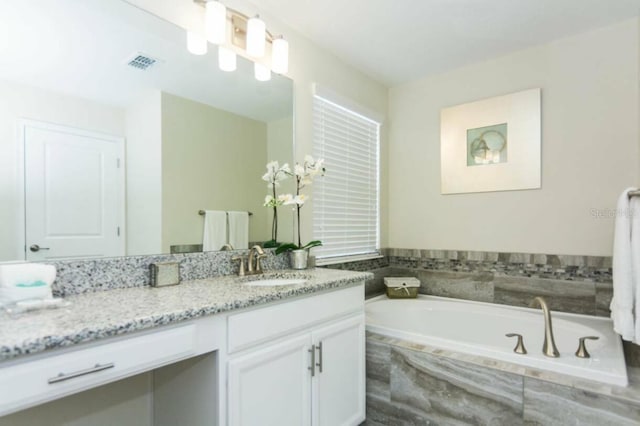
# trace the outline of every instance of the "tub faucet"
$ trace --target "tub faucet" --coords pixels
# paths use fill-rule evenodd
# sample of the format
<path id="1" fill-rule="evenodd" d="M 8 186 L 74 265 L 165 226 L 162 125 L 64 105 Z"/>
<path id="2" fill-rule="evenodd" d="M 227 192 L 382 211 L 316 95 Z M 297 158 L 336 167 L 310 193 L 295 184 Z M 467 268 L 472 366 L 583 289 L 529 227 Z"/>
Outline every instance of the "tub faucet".
<path id="1" fill-rule="evenodd" d="M 546 301 L 543 297 L 536 297 L 531 301 L 530 307 L 534 308 L 538 306 L 542 309 L 544 317 L 545 325 L 545 330 L 544 341 L 542 350 L 544 355 L 555 358 L 560 356 L 559 352 L 555 344 L 552 326 L 552 322 L 551 313 L 549 309 L 548 305 Z"/>

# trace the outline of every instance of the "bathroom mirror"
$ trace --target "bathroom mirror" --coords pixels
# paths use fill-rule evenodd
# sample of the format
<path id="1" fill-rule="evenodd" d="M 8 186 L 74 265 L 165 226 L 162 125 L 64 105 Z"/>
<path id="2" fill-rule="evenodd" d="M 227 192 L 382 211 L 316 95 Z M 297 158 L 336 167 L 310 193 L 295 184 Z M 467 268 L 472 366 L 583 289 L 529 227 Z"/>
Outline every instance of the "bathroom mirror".
<path id="1" fill-rule="evenodd" d="M 57 0 L 53 2 L 29 2 L 11 0 L 0 2 L 0 205 L 0 261 L 152 254 L 201 250 L 204 219 L 199 210 L 249 211 L 249 242 L 267 241 L 271 236 L 270 210 L 263 205 L 268 186 L 261 179 L 268 160 L 293 161 L 293 92 L 291 79 L 273 73 L 270 81 L 256 81 L 252 62 L 238 56 L 234 73 L 219 70 L 216 45 L 208 44 L 208 53 L 199 57 L 187 52 L 187 31 L 120 0 Z M 292 227 L 280 225 L 280 240 L 292 240 Z"/>

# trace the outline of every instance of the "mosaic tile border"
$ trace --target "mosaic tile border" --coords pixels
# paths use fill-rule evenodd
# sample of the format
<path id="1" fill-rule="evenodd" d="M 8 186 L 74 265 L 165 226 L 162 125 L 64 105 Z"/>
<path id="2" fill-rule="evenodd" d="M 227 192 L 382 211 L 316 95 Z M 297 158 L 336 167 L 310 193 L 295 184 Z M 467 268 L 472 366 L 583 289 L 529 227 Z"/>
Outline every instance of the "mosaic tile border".
<path id="1" fill-rule="evenodd" d="M 558 280 L 581 280 L 607 283 L 612 281 L 612 258 L 603 256 L 587 256 L 519 253 L 444 250 L 386 248 L 381 252 L 388 257 L 389 265 L 394 266 L 435 270 L 445 270 L 461 272 L 490 272 L 516 276 Z"/>

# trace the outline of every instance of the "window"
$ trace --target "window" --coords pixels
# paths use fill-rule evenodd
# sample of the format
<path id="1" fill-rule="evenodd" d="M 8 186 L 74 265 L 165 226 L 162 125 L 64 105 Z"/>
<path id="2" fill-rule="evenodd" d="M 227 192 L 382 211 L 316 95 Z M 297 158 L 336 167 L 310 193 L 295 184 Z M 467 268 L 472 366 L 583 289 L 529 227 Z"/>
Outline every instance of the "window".
<path id="1" fill-rule="evenodd" d="M 322 241 L 324 245 L 313 250 L 321 262 L 330 263 L 330 259 L 348 256 L 358 256 L 377 255 L 379 248 L 379 143 L 380 123 L 342 106 L 316 94 L 313 106 L 313 133 L 314 157 L 325 159 L 326 173 L 324 177 L 314 181 L 313 198 L 313 225 L 314 238 Z"/>

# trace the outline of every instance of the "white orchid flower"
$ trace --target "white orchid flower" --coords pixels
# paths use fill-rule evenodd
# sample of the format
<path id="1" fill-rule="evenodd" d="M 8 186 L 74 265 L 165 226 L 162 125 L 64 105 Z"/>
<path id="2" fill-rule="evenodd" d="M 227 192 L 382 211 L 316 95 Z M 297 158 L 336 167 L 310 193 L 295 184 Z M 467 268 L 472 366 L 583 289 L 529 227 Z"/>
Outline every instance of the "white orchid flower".
<path id="1" fill-rule="evenodd" d="M 282 197 L 283 201 L 283 205 L 292 205 L 296 204 L 295 199 L 295 197 L 291 194 L 284 194 L 279 197 Z"/>
<path id="2" fill-rule="evenodd" d="M 278 196 L 278 201 L 282 204 L 287 204 L 288 201 L 292 200 L 293 196 L 290 194 L 282 194 Z"/>
<path id="3" fill-rule="evenodd" d="M 304 167 L 298 164 L 296 164 L 294 168 L 294 172 L 296 176 L 304 176 L 305 172 L 306 172 Z"/>

